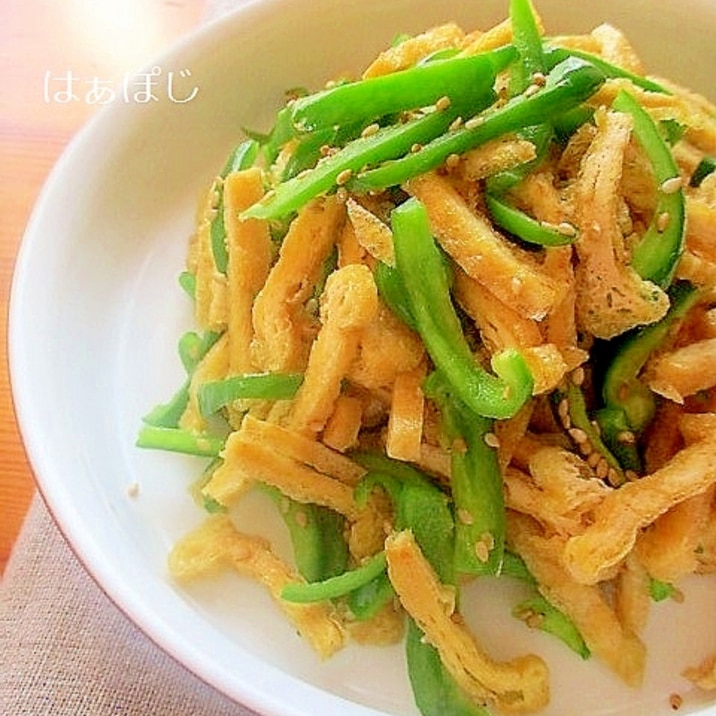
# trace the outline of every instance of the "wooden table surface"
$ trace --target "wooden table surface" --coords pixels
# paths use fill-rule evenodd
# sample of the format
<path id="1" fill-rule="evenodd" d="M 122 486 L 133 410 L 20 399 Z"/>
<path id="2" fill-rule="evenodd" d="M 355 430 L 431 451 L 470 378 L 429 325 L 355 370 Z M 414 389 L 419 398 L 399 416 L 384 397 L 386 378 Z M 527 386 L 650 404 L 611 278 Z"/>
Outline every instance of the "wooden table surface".
<path id="1" fill-rule="evenodd" d="M 201 19 L 207 0 L 8 0 L 0 0 L 0 203 L 2 218 L 0 226 L 0 330 L 2 334 L 0 370 L 0 575 L 4 569 L 35 489 L 33 477 L 16 424 L 11 395 L 7 361 L 7 310 L 13 269 L 19 244 L 33 204 L 49 171 L 70 139 L 99 107 L 86 99 L 87 93 L 69 101 L 62 101 L 62 78 L 72 77 L 88 88 L 94 83 L 112 86 L 126 73 L 146 64 L 176 39 L 190 31 Z"/>

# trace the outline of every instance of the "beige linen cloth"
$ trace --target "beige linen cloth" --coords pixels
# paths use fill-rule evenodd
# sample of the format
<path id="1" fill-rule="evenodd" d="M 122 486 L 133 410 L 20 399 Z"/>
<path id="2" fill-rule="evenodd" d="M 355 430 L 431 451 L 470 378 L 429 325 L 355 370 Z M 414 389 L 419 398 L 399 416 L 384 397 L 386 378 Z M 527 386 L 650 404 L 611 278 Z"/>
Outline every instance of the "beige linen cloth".
<path id="1" fill-rule="evenodd" d="M 255 716 L 254 712 L 230 700 L 196 677 L 155 645 L 109 600 L 78 561 L 58 530 L 40 497 L 35 496 L 0 585 L 0 716 Z M 247 0 L 210 0 L 205 11 L 205 20 L 213 19 Z"/>

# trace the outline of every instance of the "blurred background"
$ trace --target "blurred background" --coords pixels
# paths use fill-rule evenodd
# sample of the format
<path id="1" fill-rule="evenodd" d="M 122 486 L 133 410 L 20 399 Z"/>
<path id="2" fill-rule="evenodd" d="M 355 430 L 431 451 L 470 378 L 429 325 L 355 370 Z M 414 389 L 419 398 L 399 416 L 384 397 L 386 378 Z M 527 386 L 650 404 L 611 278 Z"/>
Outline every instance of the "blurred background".
<path id="1" fill-rule="evenodd" d="M 121 98 L 129 79 L 171 44 L 197 26 L 206 12 L 207 0 L 62 0 L 0 0 L 0 301 L 0 518 L 0 574 L 2 574 L 36 488 L 16 424 L 10 389 L 7 358 L 7 312 L 13 269 L 23 231 L 46 177 L 67 144 L 89 118 L 115 96 Z"/>

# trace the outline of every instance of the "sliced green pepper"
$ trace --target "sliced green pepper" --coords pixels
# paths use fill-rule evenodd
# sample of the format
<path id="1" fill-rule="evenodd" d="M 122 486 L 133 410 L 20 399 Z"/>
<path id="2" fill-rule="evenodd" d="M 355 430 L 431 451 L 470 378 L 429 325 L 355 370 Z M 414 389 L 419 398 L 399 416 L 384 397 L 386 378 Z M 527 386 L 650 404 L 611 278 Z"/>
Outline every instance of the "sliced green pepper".
<path id="1" fill-rule="evenodd" d="M 515 414 L 531 395 L 533 383 L 532 376 L 522 356 L 516 350 L 506 350 L 492 357 L 492 367 L 495 374 L 489 373 L 479 365 L 463 333 L 460 322 L 451 300 L 450 287 L 439 248 L 433 239 L 428 216 L 424 206 L 414 197 L 392 211 L 392 223 L 396 264 L 405 288 L 411 314 L 432 361 L 448 382 L 454 392 L 470 410 L 485 417 L 506 418 Z"/>
<path id="2" fill-rule="evenodd" d="M 673 284 L 669 291 L 671 306 L 664 318 L 654 324 L 635 330 L 621 342 L 604 376 L 602 387 L 604 406 L 596 415 L 605 443 L 616 453 L 629 448 L 631 457 L 630 469 L 639 469 L 639 464 L 634 453 L 635 445 L 633 439 L 625 443 L 623 439 L 625 432 L 640 433 L 652 419 L 655 409 L 655 397 L 639 378 L 639 374 L 649 357 L 662 343 L 677 321 L 681 320 L 699 299 L 699 291 L 689 283 L 680 281 Z"/>
<path id="3" fill-rule="evenodd" d="M 676 266 L 683 252 L 685 232 L 685 200 L 678 167 L 669 146 L 660 133 L 657 125 L 645 109 L 626 91 L 622 90 L 613 101 L 613 109 L 627 113 L 633 118 L 635 137 L 644 150 L 652 166 L 659 189 L 657 205 L 648 229 L 633 249 L 631 260 L 632 266 L 642 278 L 650 280 L 664 288 L 668 287 L 673 277 Z"/>
<path id="4" fill-rule="evenodd" d="M 607 61 L 597 55 L 576 49 L 550 46 L 547 38 L 545 46 L 545 59 L 548 67 L 556 65 L 569 57 L 577 57 L 593 65 L 603 73 L 605 77 L 627 79 L 635 85 L 648 91 L 669 95 L 673 94 L 662 85 L 648 78 L 633 73 L 621 67 Z"/>
<path id="5" fill-rule="evenodd" d="M 567 615 L 541 595 L 538 591 L 538 584 L 521 557 L 513 552 L 507 550 L 505 554 L 503 574 L 521 581 L 526 584 L 533 590 L 533 594 L 513 608 L 513 616 L 534 624 L 536 628 L 557 638 L 585 660 L 592 655 L 581 634 L 574 623 Z"/>
<path id="6" fill-rule="evenodd" d="M 179 421 L 185 410 L 189 399 L 189 384 L 191 375 L 200 361 L 219 337 L 220 334 L 210 331 L 201 336 L 193 332 L 187 332 L 180 339 L 178 343 L 178 351 L 183 365 L 188 375 L 184 382 L 167 403 L 155 406 L 143 419 L 144 423 L 155 427 L 174 428 L 179 427 Z"/>
<path id="7" fill-rule="evenodd" d="M 705 156 L 700 162 L 690 178 L 690 186 L 695 187 L 700 186 L 704 179 L 715 171 L 716 171 L 716 158 L 708 156 Z"/>
<path id="8" fill-rule="evenodd" d="M 573 56 L 558 65 L 547 75 L 544 86 L 533 92 L 526 92 L 465 122 L 461 128 L 442 134 L 416 151 L 378 167 L 359 173 L 348 187 L 356 191 L 371 191 L 401 184 L 409 178 L 422 174 L 439 166 L 451 155 L 460 155 L 493 139 L 555 118 L 577 107 L 594 94 L 604 82 L 604 75 L 591 64 Z"/>
<path id="9" fill-rule="evenodd" d="M 303 375 L 299 373 L 258 373 L 238 375 L 216 381 L 207 382 L 198 387 L 198 396 L 199 410 L 204 417 L 208 417 L 227 405 L 237 400 L 246 399 L 286 400 L 294 397 L 303 380 Z"/>
<path id="10" fill-rule="evenodd" d="M 162 450 L 194 455 L 202 457 L 217 457 L 223 449 L 225 442 L 223 438 L 211 435 L 198 435 L 179 428 L 172 428 L 158 427 L 151 425 L 143 425 L 140 429 L 136 442 L 137 447 Z"/>
<path id="11" fill-rule="evenodd" d="M 345 517 L 326 507 L 311 503 L 302 503 L 288 497 L 276 488 L 262 486 L 276 504 L 289 532 L 296 566 L 302 577 L 308 582 L 318 582 L 335 576 L 344 572 L 348 566 L 349 556 L 348 546 L 344 537 L 345 529 Z"/>
<path id="12" fill-rule="evenodd" d="M 469 111 L 474 106 L 483 106 L 484 97 L 491 94 L 495 76 L 514 56 L 514 49 L 508 47 L 495 52 L 433 61 L 385 75 L 343 84 L 298 99 L 291 106 L 292 122 L 299 133 L 329 128 L 359 121 L 369 122 L 394 113 L 430 106 L 445 96 L 453 104 Z"/>
<path id="13" fill-rule="evenodd" d="M 550 247 L 569 245 L 575 242 L 578 238 L 577 228 L 569 224 L 564 227 L 554 226 L 537 220 L 494 195 L 486 194 L 486 205 L 493 221 L 496 225 L 524 241 L 537 246 Z"/>
<path id="14" fill-rule="evenodd" d="M 435 111 L 418 117 L 401 124 L 385 127 L 370 135 L 365 135 L 349 143 L 335 153 L 324 158 L 312 169 L 281 183 L 263 199 L 242 212 L 242 218 L 277 219 L 289 215 L 315 197 L 349 181 L 350 176 L 368 166 L 408 153 L 411 148 L 444 133 L 458 115 L 453 107 L 442 111 Z"/>
<path id="15" fill-rule="evenodd" d="M 423 632 L 413 620 L 409 618 L 405 646 L 408 674 L 415 702 L 423 716 L 490 716 L 490 711 L 467 696 L 444 666 L 436 649 L 425 640 Z"/>
<path id="16" fill-rule="evenodd" d="M 503 482 L 495 447 L 488 444 L 493 428 L 493 421 L 471 412 L 452 393 L 451 389 L 440 373 L 436 372 L 429 376 L 424 385 L 424 393 L 439 406 L 443 420 L 443 428 L 450 443 L 455 446 L 451 452 L 451 492 L 454 504 L 455 520 L 455 570 L 457 574 L 476 576 L 500 574 L 503 565 L 506 526 Z"/>
<path id="17" fill-rule="evenodd" d="M 367 560 L 363 565 L 321 581 L 305 583 L 291 583 L 285 586 L 281 593 L 281 597 L 287 601 L 302 603 L 307 603 L 342 597 L 370 582 L 386 569 L 386 559 L 385 552 L 380 552 Z"/>

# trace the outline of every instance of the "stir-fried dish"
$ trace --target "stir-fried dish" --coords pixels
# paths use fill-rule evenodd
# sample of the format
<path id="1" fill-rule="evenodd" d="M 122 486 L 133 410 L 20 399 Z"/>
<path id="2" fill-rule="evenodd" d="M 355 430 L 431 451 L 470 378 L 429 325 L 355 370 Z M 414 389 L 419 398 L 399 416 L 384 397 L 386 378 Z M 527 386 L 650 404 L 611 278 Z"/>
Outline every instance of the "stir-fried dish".
<path id="1" fill-rule="evenodd" d="M 561 639 L 580 658 L 600 659 L 631 687 L 640 687 L 649 655 L 642 634 L 650 603 L 678 596 L 681 579 L 716 567 L 716 110 L 707 100 L 667 80 L 647 75 L 627 37 L 607 23 L 582 36 L 550 36 L 529 0 L 511 0 L 507 20 L 487 30 L 466 31 L 452 22 L 397 40 L 356 77 L 335 79 L 318 91 L 293 91 L 267 135 L 248 132 L 202 198 L 181 284 L 194 304 L 197 329 L 181 337 L 179 351 L 188 375 L 174 397 L 145 416 L 138 445 L 206 456 L 207 465 L 194 494 L 207 519 L 173 547 L 169 571 L 180 582 L 231 569 L 261 582 L 300 634 L 326 659 L 349 642 L 385 644 L 403 640 L 415 702 L 424 715 L 535 712 L 550 702 L 550 671 L 540 654 L 521 654 L 506 662 L 491 657 L 461 614 L 461 589 L 474 579 L 521 580 L 532 595 L 519 605 L 505 605 L 516 617 Z M 292 540 L 293 560 L 279 557 L 269 540 L 247 532 L 234 512 L 243 497 L 257 489 L 271 496 Z M 673 667 L 704 690 L 716 687 L 716 659 Z"/>

